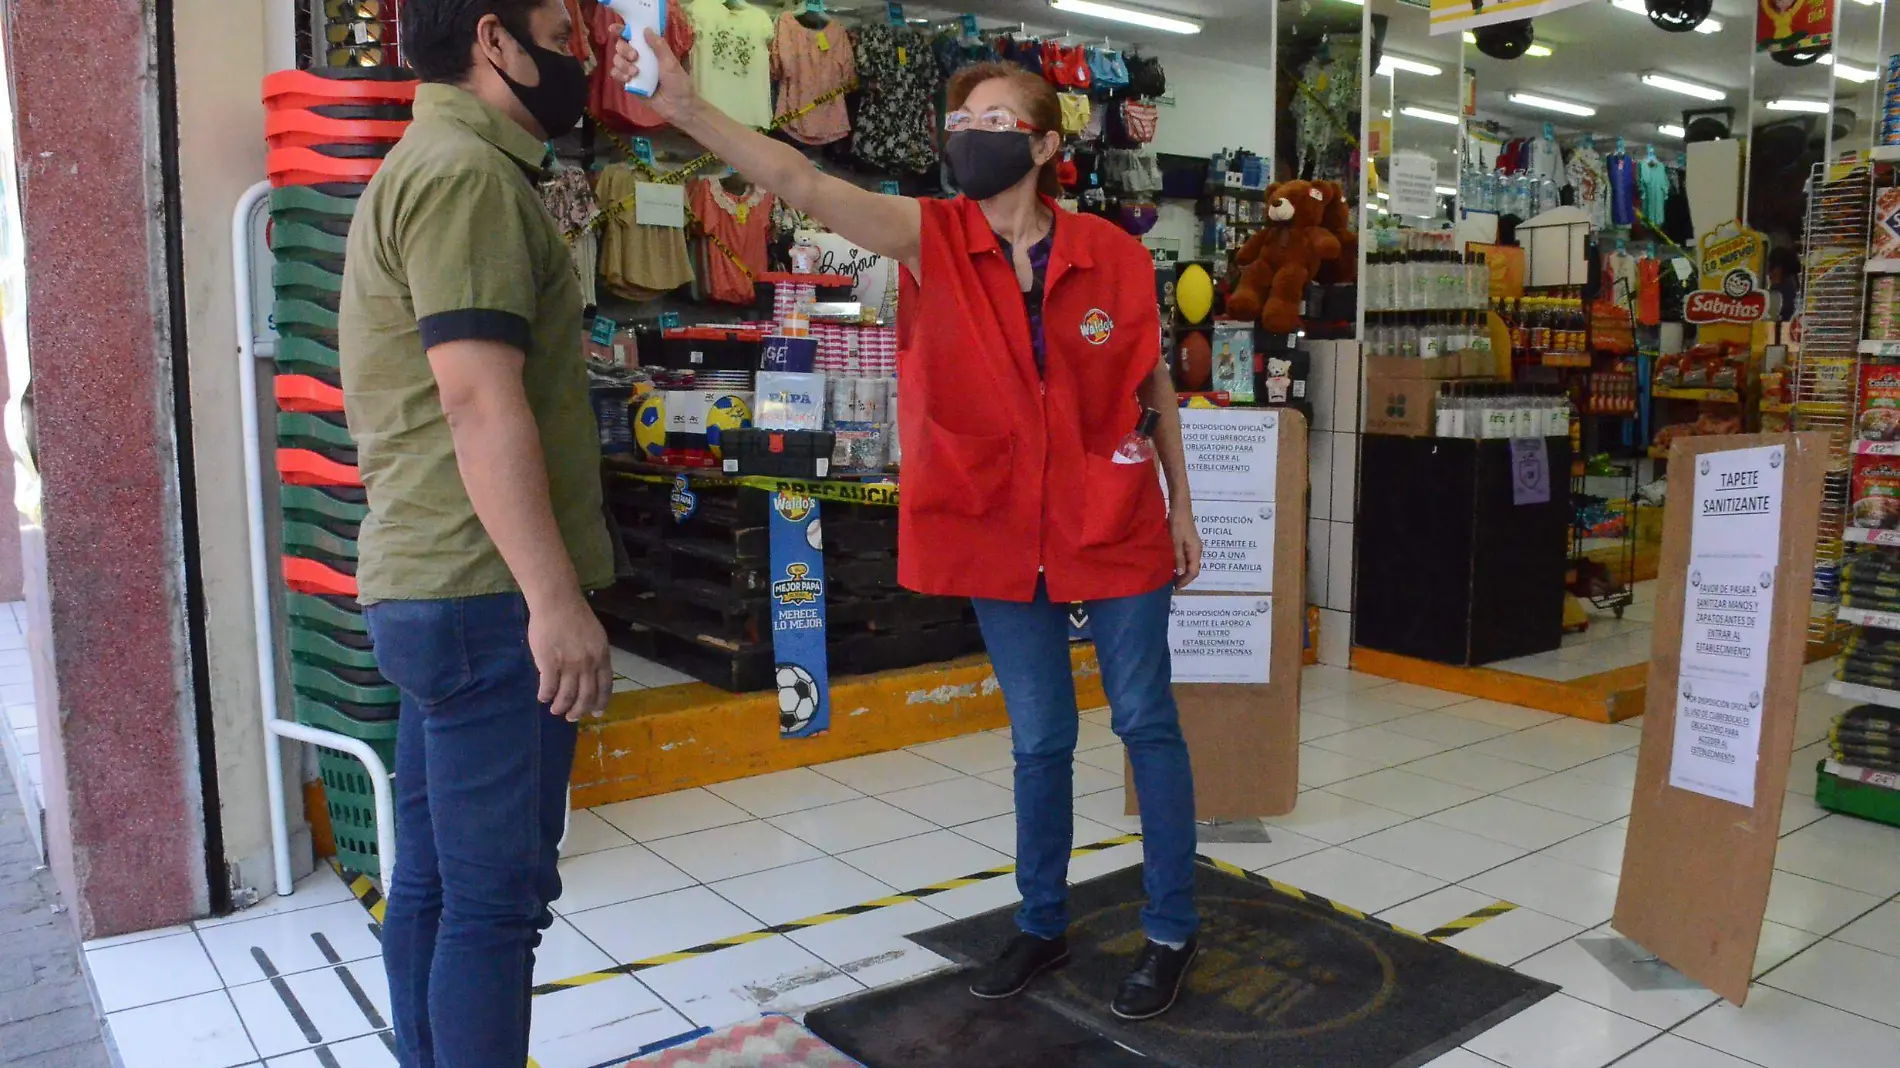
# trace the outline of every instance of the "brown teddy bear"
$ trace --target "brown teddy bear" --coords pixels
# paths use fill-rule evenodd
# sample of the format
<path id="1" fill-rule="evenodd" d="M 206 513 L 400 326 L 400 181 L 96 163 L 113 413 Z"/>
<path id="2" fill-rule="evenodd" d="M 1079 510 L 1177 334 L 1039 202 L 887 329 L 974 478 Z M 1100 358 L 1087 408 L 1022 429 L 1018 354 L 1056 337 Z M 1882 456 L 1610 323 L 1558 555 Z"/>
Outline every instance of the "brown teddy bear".
<path id="1" fill-rule="evenodd" d="M 1351 205 L 1347 202 L 1342 184 L 1332 181 L 1322 181 L 1317 183 L 1326 195 L 1325 210 L 1322 221 L 1326 229 L 1336 237 L 1340 245 L 1340 254 L 1320 267 L 1317 281 L 1326 285 L 1352 283 L 1357 279 L 1358 235 L 1351 223 Z"/>
<path id="2" fill-rule="evenodd" d="M 1257 319 L 1262 327 L 1274 333 L 1293 333 L 1303 325 L 1300 312 L 1305 285 L 1313 279 L 1321 263 L 1340 256 L 1340 241 L 1324 227 L 1326 193 L 1317 185 L 1300 179 L 1272 185 L 1266 192 L 1268 224 L 1256 233 L 1235 255 L 1240 279 L 1227 299 L 1227 314 L 1237 319 Z"/>

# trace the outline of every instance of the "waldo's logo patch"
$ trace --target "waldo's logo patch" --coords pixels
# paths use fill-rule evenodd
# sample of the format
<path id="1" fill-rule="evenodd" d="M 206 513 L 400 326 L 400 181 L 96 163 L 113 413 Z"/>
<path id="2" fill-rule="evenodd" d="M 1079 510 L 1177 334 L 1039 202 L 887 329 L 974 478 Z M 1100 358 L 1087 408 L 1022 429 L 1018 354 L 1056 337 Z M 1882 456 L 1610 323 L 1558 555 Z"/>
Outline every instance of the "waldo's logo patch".
<path id="1" fill-rule="evenodd" d="M 1114 325 L 1107 313 L 1098 308 L 1092 308 L 1086 314 L 1081 322 L 1080 331 L 1085 340 L 1094 345 L 1100 345 L 1106 342 L 1111 335 Z"/>
<path id="2" fill-rule="evenodd" d="M 782 605 L 802 605 L 814 603 L 823 592 L 823 580 L 811 577 L 809 565 L 801 561 L 786 565 L 786 577 L 772 583 L 772 596 Z"/>

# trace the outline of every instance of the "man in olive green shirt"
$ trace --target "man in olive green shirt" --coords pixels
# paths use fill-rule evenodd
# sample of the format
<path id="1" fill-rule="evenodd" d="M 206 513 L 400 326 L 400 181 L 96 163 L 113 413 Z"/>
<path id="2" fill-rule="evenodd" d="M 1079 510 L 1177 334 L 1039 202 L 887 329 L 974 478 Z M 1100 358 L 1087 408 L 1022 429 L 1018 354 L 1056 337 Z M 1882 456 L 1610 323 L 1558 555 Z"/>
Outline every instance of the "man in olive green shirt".
<path id="1" fill-rule="evenodd" d="M 561 888 L 556 866 L 579 716 L 602 712 L 612 691 L 607 642 L 584 594 L 612 582 L 612 556 L 602 515 L 598 439 L 580 344 L 582 297 L 563 235 L 535 192 L 550 157 L 545 141 L 572 130 L 586 105 L 587 77 L 566 48 L 572 28 L 561 0 L 407 0 L 401 14 L 405 57 L 421 78 L 412 124 L 364 193 L 351 225 L 340 311 L 340 351 L 346 410 L 370 504 L 359 542 L 359 587 L 381 671 L 402 693 L 395 785 L 398 851 L 382 938 L 398 1057 L 404 1068 L 519 1068 L 527 1062 L 533 956 Z"/>

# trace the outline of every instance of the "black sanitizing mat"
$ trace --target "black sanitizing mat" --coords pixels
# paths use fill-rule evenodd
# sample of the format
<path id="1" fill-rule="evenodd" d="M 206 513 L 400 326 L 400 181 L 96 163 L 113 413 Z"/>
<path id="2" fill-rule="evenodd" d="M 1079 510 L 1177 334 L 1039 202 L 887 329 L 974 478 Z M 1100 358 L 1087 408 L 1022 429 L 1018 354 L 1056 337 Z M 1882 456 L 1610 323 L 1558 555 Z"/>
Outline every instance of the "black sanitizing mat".
<path id="1" fill-rule="evenodd" d="M 1236 1068 L 1250 1064 L 1285 1068 L 1418 1068 L 1554 992 L 1556 987 L 1314 900 L 1282 894 L 1257 877 L 1240 877 L 1200 863 L 1197 867 L 1197 896 L 1203 919 L 1200 956 L 1193 965 L 1179 1003 L 1162 1018 L 1132 1024 L 1115 1018 L 1107 1006 L 1144 941 L 1138 915 L 1145 899 L 1139 865 L 1071 887 L 1071 960 L 1064 968 L 1039 977 L 1025 996 L 1098 1034 L 1176 1068 Z M 910 936 L 917 943 L 964 963 L 989 962 L 1016 932 L 1012 909 L 997 910 Z M 885 1005 L 880 1025 L 895 1027 L 910 1007 L 899 991 Z M 874 1068 L 934 1063 L 864 1058 Z M 977 1058 L 963 1064 L 1015 1063 Z"/>
<path id="2" fill-rule="evenodd" d="M 883 988 L 809 1012 L 804 1022 L 807 1028 L 837 1049 L 870 1068 L 1151 1068 L 1152 1063 L 1026 996 L 996 1002 L 980 999 L 968 993 L 974 970 L 959 968 L 899 986 Z"/>

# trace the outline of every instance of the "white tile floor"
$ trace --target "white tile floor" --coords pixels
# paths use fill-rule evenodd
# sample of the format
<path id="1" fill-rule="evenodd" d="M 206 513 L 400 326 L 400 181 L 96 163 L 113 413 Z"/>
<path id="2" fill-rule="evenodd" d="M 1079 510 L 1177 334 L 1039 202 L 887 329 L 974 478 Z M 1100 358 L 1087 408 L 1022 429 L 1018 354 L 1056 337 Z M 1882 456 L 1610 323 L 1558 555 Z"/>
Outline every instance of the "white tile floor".
<path id="1" fill-rule="evenodd" d="M 1590 626 L 1582 632 L 1564 635 L 1560 649 L 1483 665 L 1489 668 L 1557 681 L 1567 681 L 1649 661 L 1656 581 L 1646 580 L 1635 584 L 1634 603 L 1626 606 L 1620 619 L 1612 611 L 1595 609 L 1588 601 L 1583 602 L 1590 619 Z"/>
<path id="2" fill-rule="evenodd" d="M 1749 1005 L 1739 1011 L 1665 968 L 1633 964 L 1642 955 L 1609 928 L 1634 780 L 1638 733 L 1319 667 L 1305 670 L 1303 768 L 1328 768 L 1291 814 L 1269 821 L 1272 842 L 1204 845 L 1204 852 L 1423 931 L 1503 898 L 1520 907 L 1451 939 L 1451 945 L 1559 984 L 1563 992 L 1469 1042 L 1430 1068 L 1792 1068 L 1900 1066 L 1900 832 L 1815 808 L 1809 758 L 1793 777 L 1775 880 Z M 543 982 L 643 959 L 1008 863 L 1014 840 L 1006 731 L 618 804 L 575 815 L 563 865 L 566 888 L 537 964 Z M 369 919 L 327 872 L 293 895 L 231 918 L 88 946 L 88 958 L 127 1068 L 392 1068 L 382 1031 L 389 1010 Z M 532 1051 L 540 1068 L 591 1068 L 697 1027 L 719 1027 L 765 1010 L 793 1011 L 944 966 L 904 934 L 1013 902 L 1012 881 L 1004 878 L 537 998 Z M 1077 809 L 1077 841 L 1102 840 L 1137 826 L 1122 814 L 1121 755 L 1101 712 L 1089 713 L 1080 770 Z M 1071 876 L 1084 879 L 1140 860 L 1131 844 L 1078 859 Z M 1812 687 L 1802 700 L 1806 734 L 1818 739 L 1827 705 Z M 1819 687 L 1828 668 L 1815 666 L 1806 679 Z"/>

